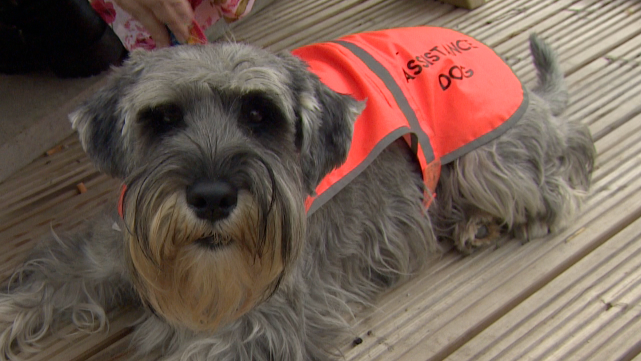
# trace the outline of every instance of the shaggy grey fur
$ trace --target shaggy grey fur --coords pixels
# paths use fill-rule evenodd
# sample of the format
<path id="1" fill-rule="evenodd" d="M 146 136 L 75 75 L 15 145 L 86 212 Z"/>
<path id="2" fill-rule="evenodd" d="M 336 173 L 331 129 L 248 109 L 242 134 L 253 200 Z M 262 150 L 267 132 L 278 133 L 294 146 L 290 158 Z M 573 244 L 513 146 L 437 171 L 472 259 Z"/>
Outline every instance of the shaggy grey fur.
<path id="1" fill-rule="evenodd" d="M 437 254 L 437 241 L 451 240 L 464 252 L 492 241 L 491 232 L 510 233 L 524 240 L 540 237 L 565 225 L 579 205 L 581 197 L 589 186 L 595 151 L 587 128 L 558 117 L 568 99 L 556 59 L 547 45 L 533 36 L 531 43 L 540 82 L 530 95 L 530 106 L 521 120 L 501 137 L 443 167 L 435 202 L 425 211 L 421 178 L 405 141 L 398 141 L 383 152 L 364 172 L 325 205 L 306 219 L 302 203 L 321 178 L 345 159 L 351 136 L 351 125 L 361 106 L 351 98 L 333 93 L 306 70 L 304 64 L 289 55 L 274 55 L 247 45 L 220 44 L 203 47 L 181 47 L 145 54 L 135 53 L 124 67 L 116 70 L 108 85 L 71 116 L 85 149 L 99 169 L 125 180 L 133 227 L 113 213 L 100 217 L 88 230 L 69 237 L 52 237 L 32 254 L 0 294 L 0 360 L 17 360 L 20 352 L 36 352 L 43 337 L 66 321 L 89 333 L 106 329 L 106 310 L 128 304 L 148 310 L 135 328 L 133 347 L 141 354 L 156 354 L 163 360 L 266 360 L 325 360 L 341 357 L 337 342 L 346 332 L 352 304 L 368 305 L 384 290 L 417 272 Z M 181 222 L 206 229 L 219 243 L 202 245 L 200 252 L 224 252 L 222 240 L 238 227 L 258 227 L 264 243 L 271 227 L 283 231 L 280 253 L 285 267 L 265 299 L 238 318 L 222 325 L 214 332 L 200 332 L 168 322 L 141 302 L 136 289 L 137 270 L 129 264 L 131 256 L 123 238 L 129 232 L 136 234 L 143 250 L 151 254 L 146 225 L 154 220 L 151 209 L 173 195 L 184 198 L 185 189 L 199 179 L 223 178 L 239 190 L 237 209 L 220 226 L 210 226 L 196 219 L 182 200 L 174 203 L 178 213 L 185 212 Z M 243 108 L 247 97 L 265 104 L 258 122 Z M 245 225 L 237 219 L 251 205 L 256 205 L 257 224 Z M 274 211 L 285 216 L 268 222 Z M 259 122 L 269 120 L 268 128 Z"/>

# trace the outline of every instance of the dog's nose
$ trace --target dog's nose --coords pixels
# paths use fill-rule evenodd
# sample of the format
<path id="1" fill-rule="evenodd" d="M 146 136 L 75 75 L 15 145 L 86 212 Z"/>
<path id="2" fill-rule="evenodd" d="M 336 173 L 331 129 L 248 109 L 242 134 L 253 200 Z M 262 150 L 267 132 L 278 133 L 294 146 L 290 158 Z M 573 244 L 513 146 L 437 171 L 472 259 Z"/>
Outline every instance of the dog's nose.
<path id="1" fill-rule="evenodd" d="M 198 182 L 192 185 L 187 188 L 186 197 L 187 202 L 192 208 L 199 218 L 212 221 L 220 220 L 228 217 L 235 207 L 237 203 L 238 192 L 236 188 L 224 181 L 209 181 L 205 182 Z"/>

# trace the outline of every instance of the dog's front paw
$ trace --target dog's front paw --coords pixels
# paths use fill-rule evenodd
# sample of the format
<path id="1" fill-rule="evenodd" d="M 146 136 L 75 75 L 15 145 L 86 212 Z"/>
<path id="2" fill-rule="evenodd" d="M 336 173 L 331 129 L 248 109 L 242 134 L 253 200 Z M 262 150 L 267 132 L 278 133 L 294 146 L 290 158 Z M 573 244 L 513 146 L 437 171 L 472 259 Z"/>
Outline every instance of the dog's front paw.
<path id="1" fill-rule="evenodd" d="M 454 236 L 456 247 L 462 252 L 469 254 L 477 248 L 481 248 L 490 245 L 495 244 L 501 234 L 501 227 L 493 217 L 486 215 L 480 215 L 469 218 L 466 222 L 462 222 L 456 225 Z"/>

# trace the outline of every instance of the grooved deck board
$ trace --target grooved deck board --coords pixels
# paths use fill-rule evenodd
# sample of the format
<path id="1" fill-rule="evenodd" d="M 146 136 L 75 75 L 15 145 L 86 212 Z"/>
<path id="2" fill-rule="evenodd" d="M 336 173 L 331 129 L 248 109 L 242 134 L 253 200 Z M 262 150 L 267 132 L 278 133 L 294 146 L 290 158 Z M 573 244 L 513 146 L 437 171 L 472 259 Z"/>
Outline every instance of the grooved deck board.
<path id="1" fill-rule="evenodd" d="M 641 340 L 637 337 L 628 337 L 639 333 L 628 333 L 630 328 L 637 329 L 641 326 L 638 288 L 641 282 L 641 220 L 637 219 L 554 280 L 546 285 L 450 356 L 447 360 L 520 360 L 526 355 L 530 357 L 563 360 L 571 358 L 585 360 L 592 358 L 597 360 L 618 359 Z"/>
<path id="2" fill-rule="evenodd" d="M 525 244 L 507 240 L 467 257 L 450 249 L 413 279 L 382 296 L 373 308 L 357 311 L 350 337 L 340 346 L 346 360 L 518 360 L 529 359 L 580 360 L 641 359 L 641 244 L 641 3 L 635 0 L 492 0 L 472 12 L 432 0 L 385 1 L 381 0 L 281 0 L 233 27 L 232 38 L 279 51 L 318 41 L 326 41 L 353 32 L 412 25 L 446 26 L 465 32 L 494 47 L 530 87 L 535 84 L 535 74 L 526 40 L 533 31 L 549 41 L 559 53 L 572 99 L 564 116 L 587 123 L 596 138 L 598 156 L 593 186 L 583 210 L 568 229 L 555 236 Z M 38 240 L 52 231 L 63 232 L 100 213 L 102 206 L 115 204 L 120 183 L 96 172 L 84 154 L 75 135 L 63 141 L 63 149 L 52 155 L 39 158 L 0 184 L 0 278 L 8 277 Z M 112 318 L 109 332 L 61 339 L 51 335 L 49 348 L 27 360 L 124 361 L 132 354 L 127 349 L 131 341 L 130 326 L 137 316 L 135 311 L 123 311 Z M 80 195 L 75 185 L 83 181 L 89 191 Z M 352 341 L 359 336 L 363 342 L 355 347 Z"/>

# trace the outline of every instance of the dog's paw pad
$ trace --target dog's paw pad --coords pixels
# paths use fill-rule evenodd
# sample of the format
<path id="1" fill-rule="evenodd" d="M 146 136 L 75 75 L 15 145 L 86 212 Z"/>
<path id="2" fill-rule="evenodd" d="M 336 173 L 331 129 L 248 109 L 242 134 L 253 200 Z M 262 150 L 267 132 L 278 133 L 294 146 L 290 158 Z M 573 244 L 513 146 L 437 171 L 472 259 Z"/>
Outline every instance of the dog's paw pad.
<path id="1" fill-rule="evenodd" d="M 471 245 L 475 247 L 484 247 L 488 245 L 494 244 L 500 236 L 500 227 L 496 224 L 491 223 L 485 224 L 479 226 L 475 234 L 474 238 L 470 240 Z"/>
<path id="2" fill-rule="evenodd" d="M 487 226 L 485 225 L 483 225 L 478 228 L 476 233 L 475 235 L 475 239 L 483 239 L 489 236 L 489 230 Z"/>
<path id="3" fill-rule="evenodd" d="M 483 218 L 470 220 L 464 228 L 463 232 L 459 232 L 458 235 L 456 245 L 459 250 L 465 253 L 471 253 L 474 249 L 488 246 L 494 244 L 500 236 L 501 231 L 501 227 L 496 223 L 491 220 Z"/>

